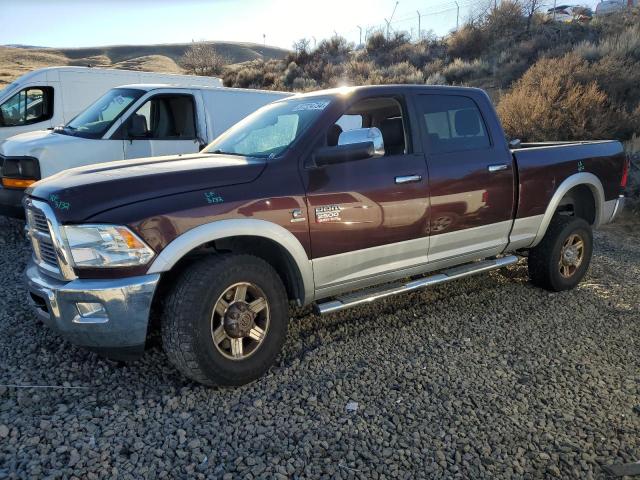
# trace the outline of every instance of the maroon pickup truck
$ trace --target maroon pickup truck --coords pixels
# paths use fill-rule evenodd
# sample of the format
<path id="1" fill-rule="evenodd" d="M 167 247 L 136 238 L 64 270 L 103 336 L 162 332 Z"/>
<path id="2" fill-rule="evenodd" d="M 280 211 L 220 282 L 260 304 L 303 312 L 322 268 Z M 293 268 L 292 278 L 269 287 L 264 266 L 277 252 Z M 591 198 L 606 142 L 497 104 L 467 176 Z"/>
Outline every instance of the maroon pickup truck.
<path id="1" fill-rule="evenodd" d="M 25 201 L 27 229 L 33 245 L 33 258 L 25 272 L 31 300 L 42 319 L 72 342 L 121 359 L 142 352 L 150 327 L 150 311 L 158 312 L 164 348 L 171 362 L 188 377 L 205 384 L 241 385 L 258 377 L 270 367 L 286 338 L 289 302 L 305 305 L 314 303 L 319 313 L 328 313 L 378 299 L 505 266 L 527 257 L 531 282 L 552 291 L 572 289 L 586 274 L 592 253 L 592 229 L 613 220 L 622 207 L 628 164 L 618 141 L 508 144 L 487 94 L 477 89 L 422 86 L 372 86 L 330 90 L 292 97 L 267 105 L 229 130 L 199 154 L 123 161 L 68 170 L 33 185 Z"/>

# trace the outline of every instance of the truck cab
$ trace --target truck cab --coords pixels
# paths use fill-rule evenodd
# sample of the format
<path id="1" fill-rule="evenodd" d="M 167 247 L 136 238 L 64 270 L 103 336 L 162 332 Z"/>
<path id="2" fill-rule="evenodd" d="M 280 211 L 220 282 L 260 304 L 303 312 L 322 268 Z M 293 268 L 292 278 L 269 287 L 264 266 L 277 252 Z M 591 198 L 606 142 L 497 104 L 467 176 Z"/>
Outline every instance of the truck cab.
<path id="1" fill-rule="evenodd" d="M 622 207 L 628 167 L 619 141 L 524 144 L 510 150 L 490 100 L 482 90 L 456 87 L 398 86 L 371 86 L 329 90 L 282 99 L 263 107 L 221 135 L 199 154 L 136 160 L 68 171 L 30 187 L 25 207 L 35 256 L 25 275 L 39 317 L 75 343 L 105 352 L 141 351 L 147 336 L 151 306 L 160 309 L 163 344 L 171 362 L 185 375 L 204 384 L 238 385 L 256 379 L 273 363 L 285 339 L 289 320 L 288 302 L 313 306 L 324 314 L 516 263 L 526 256 L 532 283 L 552 291 L 571 290 L 588 270 L 593 244 L 592 229 L 613 220 Z"/>

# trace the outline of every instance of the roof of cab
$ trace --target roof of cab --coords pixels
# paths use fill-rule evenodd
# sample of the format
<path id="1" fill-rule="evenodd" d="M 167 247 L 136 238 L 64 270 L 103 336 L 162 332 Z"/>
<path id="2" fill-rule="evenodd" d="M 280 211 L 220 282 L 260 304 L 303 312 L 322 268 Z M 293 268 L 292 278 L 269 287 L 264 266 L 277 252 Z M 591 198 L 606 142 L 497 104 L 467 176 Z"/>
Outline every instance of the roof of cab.
<path id="1" fill-rule="evenodd" d="M 113 88 L 128 88 L 149 91 L 165 88 L 175 90 L 195 90 L 224 91 L 248 92 L 255 93 L 266 93 L 276 95 L 285 95 L 289 96 L 294 94 L 290 92 L 286 92 L 270 90 L 250 89 L 240 88 L 224 87 L 193 85 L 179 85 L 167 83 L 165 84 L 151 84 L 142 83 L 138 84 L 128 84 L 119 86 Z"/>
<path id="2" fill-rule="evenodd" d="M 386 92 L 396 92 L 404 90 L 411 91 L 419 91 L 428 92 L 445 91 L 450 93 L 459 92 L 484 92 L 484 90 L 473 87 L 467 87 L 440 85 L 397 84 L 390 84 L 387 85 L 346 86 L 322 90 L 301 94 L 298 96 L 305 97 L 309 97 L 327 95 L 350 95 L 356 92 L 370 91 L 383 94 Z"/>

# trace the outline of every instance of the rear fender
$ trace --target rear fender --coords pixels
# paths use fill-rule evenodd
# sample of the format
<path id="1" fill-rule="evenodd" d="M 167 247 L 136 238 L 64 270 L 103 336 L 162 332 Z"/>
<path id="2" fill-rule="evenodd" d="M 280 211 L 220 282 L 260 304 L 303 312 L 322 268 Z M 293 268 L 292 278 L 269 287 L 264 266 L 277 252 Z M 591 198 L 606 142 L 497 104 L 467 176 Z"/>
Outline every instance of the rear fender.
<path id="1" fill-rule="evenodd" d="M 605 197 L 602 184 L 598 178 L 594 174 L 586 172 L 581 172 L 570 176 L 561 183 L 555 192 L 545 212 L 534 241 L 531 246 L 536 246 L 543 238 L 552 219 L 565 195 L 573 188 L 580 185 L 584 185 L 588 187 L 594 196 L 595 204 L 595 221 L 593 226 L 597 227 L 605 222 L 603 218 L 603 212 L 605 201 Z"/>

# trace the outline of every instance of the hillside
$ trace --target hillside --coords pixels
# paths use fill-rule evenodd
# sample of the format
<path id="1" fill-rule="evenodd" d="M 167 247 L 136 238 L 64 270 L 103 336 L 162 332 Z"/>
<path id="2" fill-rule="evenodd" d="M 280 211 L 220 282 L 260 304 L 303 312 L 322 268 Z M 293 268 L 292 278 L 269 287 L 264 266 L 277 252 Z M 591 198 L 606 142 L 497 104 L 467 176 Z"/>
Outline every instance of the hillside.
<path id="1" fill-rule="evenodd" d="M 39 68 L 50 66 L 72 65 L 81 66 L 90 64 L 94 66 L 172 73 L 182 73 L 178 61 L 190 44 L 166 44 L 135 46 L 131 45 L 121 45 L 101 47 L 57 49 L 23 46 L 0 46 L 0 88 L 26 72 Z M 279 48 L 249 43 L 219 42 L 210 42 L 220 54 L 228 58 L 231 64 L 257 60 L 283 59 L 288 52 Z"/>

